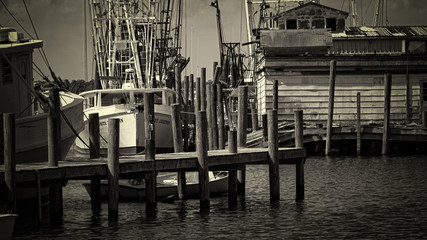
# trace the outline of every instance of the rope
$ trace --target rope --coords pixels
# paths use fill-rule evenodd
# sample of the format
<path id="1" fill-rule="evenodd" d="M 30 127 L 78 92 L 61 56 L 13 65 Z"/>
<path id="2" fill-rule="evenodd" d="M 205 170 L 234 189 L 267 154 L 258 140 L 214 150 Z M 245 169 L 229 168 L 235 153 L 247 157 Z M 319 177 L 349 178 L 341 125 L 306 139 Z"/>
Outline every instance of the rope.
<path id="1" fill-rule="evenodd" d="M 59 110 L 60 113 L 64 120 L 70 128 L 71 130 L 76 136 L 79 140 L 83 142 L 84 145 L 88 148 L 90 148 L 88 144 L 82 139 L 72 125 L 69 121 L 65 114 L 62 110 Z"/>
<path id="2" fill-rule="evenodd" d="M 107 140 L 100 134 L 100 138 L 107 144 L 108 144 Z M 89 120 L 88 116 L 83 112 L 84 117 L 88 120 Z"/>

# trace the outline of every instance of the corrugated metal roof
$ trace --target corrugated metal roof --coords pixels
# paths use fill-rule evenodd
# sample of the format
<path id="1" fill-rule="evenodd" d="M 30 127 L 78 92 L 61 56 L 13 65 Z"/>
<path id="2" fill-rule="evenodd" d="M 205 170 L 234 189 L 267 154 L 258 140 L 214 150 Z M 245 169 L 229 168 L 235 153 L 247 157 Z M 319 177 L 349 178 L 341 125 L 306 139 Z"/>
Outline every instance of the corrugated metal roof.
<path id="1" fill-rule="evenodd" d="M 383 38 L 394 37 L 427 37 L 427 26 L 390 26 L 372 27 L 368 27 L 365 26 L 361 27 L 347 27 L 343 33 L 332 34 L 334 38 L 353 38 L 374 37 L 379 37 Z"/>

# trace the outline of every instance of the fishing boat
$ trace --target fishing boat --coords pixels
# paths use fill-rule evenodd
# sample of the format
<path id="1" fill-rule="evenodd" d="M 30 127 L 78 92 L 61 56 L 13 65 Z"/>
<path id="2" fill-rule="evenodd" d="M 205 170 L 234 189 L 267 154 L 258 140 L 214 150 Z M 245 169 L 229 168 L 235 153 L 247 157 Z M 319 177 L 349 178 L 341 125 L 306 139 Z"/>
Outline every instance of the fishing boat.
<path id="1" fill-rule="evenodd" d="M 18 216 L 19 215 L 13 214 L 0 214 L 0 232 L 1 234 L 0 239 L 2 239 L 7 240 L 12 239 L 15 222 L 15 221 Z"/>
<path id="2" fill-rule="evenodd" d="M 171 104 L 177 101 L 171 82 L 174 78 L 173 69 L 178 65 L 182 70 L 189 60 L 179 55 L 179 34 L 171 34 L 173 8 L 177 5 L 166 1 L 118 1 L 112 0 L 105 4 L 101 4 L 96 0 L 90 0 L 89 4 L 91 16 L 97 75 L 95 81 L 100 89 L 84 92 L 80 94 L 85 100 L 84 113 L 85 128 L 80 135 L 84 142 L 88 142 L 88 115 L 94 113 L 98 113 L 100 121 L 101 147 L 101 154 L 105 154 L 107 150 L 107 118 L 120 118 L 120 139 L 119 150 L 121 154 L 134 154 L 145 150 L 145 136 L 143 116 L 143 93 L 155 93 L 155 141 L 157 152 L 173 152 L 173 145 L 171 119 Z M 76 149 L 79 153 L 88 154 L 90 149 L 79 139 L 76 143 Z M 176 26 L 180 27 L 179 21 Z"/>
<path id="3" fill-rule="evenodd" d="M 2 74 L 0 74 L 0 113 L 15 113 L 16 155 L 16 163 L 39 162 L 47 161 L 47 148 L 48 144 L 47 129 L 48 106 L 46 102 L 48 95 L 47 91 L 35 91 L 33 84 L 33 68 L 32 70 L 33 56 L 32 52 L 36 48 L 41 48 L 44 43 L 40 40 L 26 40 L 12 28 L 1 28 L 0 32 L 2 36 L 9 36 L 1 39 L 0 44 L 0 65 Z M 83 97 L 77 95 L 66 91 L 60 91 L 61 131 L 61 156 L 63 161 L 74 141 L 78 132 L 83 129 Z"/>
<path id="4" fill-rule="evenodd" d="M 132 179 L 128 180 L 119 180 L 119 196 L 120 200 L 129 201 L 145 200 L 146 195 L 145 190 L 145 181 L 142 179 Z M 159 201 L 166 198 L 173 198 L 178 195 L 176 173 L 160 173 L 157 179 L 157 185 L 156 196 Z M 228 189 L 228 174 L 225 172 L 209 172 L 209 188 L 211 196 L 218 196 L 227 193 Z M 186 197 L 190 198 L 199 196 L 198 174 L 195 172 L 186 172 Z M 103 181 L 101 184 L 101 196 L 105 199 L 108 195 L 108 181 Z M 88 193 L 91 194 L 91 186 L 89 183 L 85 183 L 84 185 Z"/>

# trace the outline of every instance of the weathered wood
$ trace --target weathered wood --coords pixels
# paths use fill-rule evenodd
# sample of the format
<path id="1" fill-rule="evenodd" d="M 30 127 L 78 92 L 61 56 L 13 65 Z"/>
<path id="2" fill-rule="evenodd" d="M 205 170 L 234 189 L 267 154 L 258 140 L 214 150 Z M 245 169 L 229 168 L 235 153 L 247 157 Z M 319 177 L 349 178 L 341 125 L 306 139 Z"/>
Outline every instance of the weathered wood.
<path id="1" fill-rule="evenodd" d="M 183 107 L 185 114 L 185 116 L 183 120 L 183 134 L 182 132 L 183 140 L 183 149 L 186 150 L 188 149 L 189 143 L 189 134 L 188 115 L 189 110 L 190 112 L 189 99 L 189 76 L 185 76 L 184 79 L 184 103 Z"/>
<path id="2" fill-rule="evenodd" d="M 257 131 L 259 127 L 258 124 L 258 115 L 257 110 L 254 105 L 253 103 L 251 106 L 251 114 L 252 128 L 252 132 L 253 132 Z"/>
<path id="3" fill-rule="evenodd" d="M 89 114 L 89 140 L 90 154 L 90 158 L 99 158 L 100 156 L 100 135 L 99 114 L 97 113 L 93 113 Z"/>
<path id="4" fill-rule="evenodd" d="M 108 221 L 118 221 L 118 212 L 119 190 L 119 141 L 120 131 L 119 127 L 120 119 L 108 119 Z"/>
<path id="5" fill-rule="evenodd" d="M 295 147 L 300 149 L 303 148 L 304 148 L 304 144 L 303 125 L 303 111 L 301 110 L 296 110 L 295 113 Z"/>
<path id="6" fill-rule="evenodd" d="M 384 77 L 384 92 L 385 90 L 384 97 L 384 120 L 383 129 L 382 150 L 382 154 L 385 155 L 389 153 L 389 137 L 390 117 L 390 104 L 391 94 L 392 76 L 389 74 L 385 74 Z"/>
<path id="7" fill-rule="evenodd" d="M 427 111 L 423 111 L 422 123 L 424 128 L 427 128 Z"/>
<path id="8" fill-rule="evenodd" d="M 238 89 L 238 147 L 246 147 L 247 133 L 246 134 L 247 128 L 247 119 L 248 113 L 247 115 L 248 101 L 248 87 L 246 86 L 239 86 Z"/>
<path id="9" fill-rule="evenodd" d="M 37 203 L 37 215 L 38 225 L 40 226 L 42 223 L 43 218 L 42 209 L 42 190 L 41 183 L 40 170 L 38 169 L 35 170 L 36 176 L 36 185 Z"/>
<path id="10" fill-rule="evenodd" d="M 217 112 L 218 132 L 218 149 L 224 149 L 225 147 L 225 131 L 224 112 L 224 104 L 223 97 L 222 86 L 219 82 L 216 86 L 217 90 Z"/>
<path id="11" fill-rule="evenodd" d="M 336 62 L 337 61 L 333 60 L 330 63 L 330 71 L 329 92 L 329 102 L 328 111 L 327 128 L 326 145 L 325 150 L 325 154 L 326 156 L 330 155 L 331 146 L 332 130 L 333 119 L 334 103 L 335 86 L 336 66 Z"/>
<path id="12" fill-rule="evenodd" d="M 154 93 L 144 93 L 144 105 L 145 135 L 145 141 L 146 147 L 145 160 L 152 160 L 153 169 L 145 174 L 146 194 L 146 215 L 151 216 L 155 215 L 157 206 L 156 197 L 156 180 L 155 149 L 155 123 L 154 100 Z M 179 104 L 175 104 L 179 106 Z"/>
<path id="13" fill-rule="evenodd" d="M 357 141 L 356 139 L 357 143 L 356 149 L 358 157 L 360 154 L 361 156 L 361 109 L 360 111 L 361 105 L 361 96 L 359 91 L 357 94 L 357 110 L 356 121 Z"/>
<path id="14" fill-rule="evenodd" d="M 268 118 L 268 147 L 269 171 L 270 193 L 270 202 L 276 202 L 280 200 L 280 180 L 279 169 L 278 146 L 278 127 L 277 110 L 276 109 L 272 110 L 269 110 L 267 114 Z"/>
<path id="15" fill-rule="evenodd" d="M 214 150 L 214 146 L 213 141 L 214 143 L 213 134 L 213 128 L 212 115 L 213 117 L 212 110 L 212 104 L 213 106 L 212 99 L 212 93 L 213 95 L 212 88 L 212 82 L 209 81 L 207 84 L 206 89 L 207 106 L 206 110 L 207 114 L 207 122 L 208 144 L 209 150 Z"/>
<path id="16" fill-rule="evenodd" d="M 195 98 L 194 93 L 195 89 L 194 76 L 193 74 L 190 74 L 190 81 L 189 85 L 190 97 L 190 107 L 189 111 L 194 112 L 195 110 Z M 192 133 L 193 133 L 191 137 L 192 139 L 192 144 L 196 143 L 195 142 L 196 131 L 195 130 L 195 123 L 196 121 L 194 116 L 193 120 L 192 125 L 193 123 L 193 129 Z M 189 137 L 190 139 L 190 136 Z"/>
<path id="17" fill-rule="evenodd" d="M 197 159 L 198 159 L 197 163 L 199 174 L 199 182 L 200 204 L 200 211 L 209 211 L 210 205 L 209 175 L 208 177 L 209 167 L 208 156 L 207 151 L 208 147 L 207 136 L 207 120 L 206 111 L 199 111 L 196 115 L 196 122 L 197 120 L 196 126 L 197 130 L 196 141 Z"/>
<path id="18" fill-rule="evenodd" d="M 58 167 L 58 161 L 61 160 L 61 138 L 60 115 L 60 107 L 59 88 L 54 88 L 49 90 L 49 113 L 47 119 L 48 144 L 48 167 Z"/>
<path id="19" fill-rule="evenodd" d="M 221 74 L 221 68 L 222 70 L 221 66 L 216 66 L 214 69 L 214 79 L 213 77 L 214 84 L 218 84 L 219 83 L 219 79 Z"/>
<path id="20" fill-rule="evenodd" d="M 216 150 L 218 149 L 218 132 L 217 113 L 217 89 L 216 84 L 212 84 L 211 89 L 212 89 L 211 98 L 211 105 L 212 103 L 211 110 L 211 114 L 212 120 L 211 118 L 212 128 L 212 133 L 213 145 L 213 149 Z"/>
<path id="21" fill-rule="evenodd" d="M 228 173 L 228 203 L 230 208 L 236 207 L 237 205 L 238 186 L 237 171 L 238 170 L 229 170 Z M 231 153 L 236 153 L 238 152 L 237 143 L 237 132 L 234 130 L 230 130 L 228 133 L 228 151 Z"/>
<path id="22" fill-rule="evenodd" d="M 96 214 L 100 213 L 101 209 L 101 179 L 98 177 L 95 177 L 91 178 L 91 186 L 90 191 L 91 191 L 90 195 L 91 199 L 91 208 L 93 213 Z"/>
<path id="23" fill-rule="evenodd" d="M 277 111 L 278 107 L 279 98 L 278 91 L 278 80 L 274 80 L 273 83 L 273 109 L 276 109 Z"/>
<path id="24" fill-rule="evenodd" d="M 411 101 L 411 97 L 410 80 L 408 66 L 407 64 L 406 81 L 406 120 L 406 124 L 410 124 L 412 121 Z"/>
<path id="25" fill-rule="evenodd" d="M 49 186 L 49 205 L 50 219 L 49 217 L 50 222 L 50 226 L 55 227 L 59 226 L 62 224 L 63 216 L 62 195 L 62 187 L 60 183 L 57 182 L 53 183 Z"/>
<path id="26" fill-rule="evenodd" d="M 172 122 L 172 126 L 173 140 L 175 152 L 182 152 L 183 150 L 182 131 L 181 124 L 180 109 L 180 105 L 178 104 L 173 104 L 171 105 L 172 109 L 172 113 L 171 118 Z"/>
<path id="27" fill-rule="evenodd" d="M 305 186 L 304 179 L 304 168 L 305 158 L 301 158 L 296 164 L 296 198 L 297 200 L 301 200 L 305 198 L 305 193 L 304 184 Z"/>
<path id="28" fill-rule="evenodd" d="M 5 183 L 5 188 L 7 210 L 13 213 L 16 213 L 16 156 L 15 158 L 16 150 L 15 122 L 15 113 L 4 113 L 3 116 L 3 122 L 2 129 L 3 127 L 4 149 L 4 163 L 5 173 L 4 177 Z"/>
<path id="29" fill-rule="evenodd" d="M 206 95 L 206 68 L 201 68 L 201 74 L 200 91 L 200 111 L 206 111 L 207 108 L 206 107 L 207 96 Z"/>
<path id="30" fill-rule="evenodd" d="M 201 105 L 201 79 L 202 78 L 198 77 L 196 79 L 196 87 L 195 104 L 195 108 L 194 110 L 195 114 L 199 111 L 200 111 L 202 106 Z"/>
<path id="31" fill-rule="evenodd" d="M 4 165 L 4 141 L 3 124 L 3 114 L 0 114 L 0 165 Z"/>
<path id="32" fill-rule="evenodd" d="M 263 114 L 262 117 L 262 129 L 263 137 L 263 141 L 266 142 L 268 141 L 268 127 L 267 118 L 267 114 Z"/>
<path id="33" fill-rule="evenodd" d="M 175 103 L 181 104 L 182 102 L 182 94 L 181 77 L 181 70 L 179 66 L 177 64 L 174 69 L 175 77 L 175 88 L 177 101 L 176 99 Z"/>

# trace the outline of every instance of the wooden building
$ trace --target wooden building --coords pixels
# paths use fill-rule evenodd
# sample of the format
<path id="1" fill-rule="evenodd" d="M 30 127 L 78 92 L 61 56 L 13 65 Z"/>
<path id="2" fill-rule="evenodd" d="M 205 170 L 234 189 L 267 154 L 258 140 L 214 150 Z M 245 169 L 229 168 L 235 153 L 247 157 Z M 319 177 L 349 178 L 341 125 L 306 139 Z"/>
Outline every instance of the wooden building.
<path id="1" fill-rule="evenodd" d="M 384 73 L 392 74 L 391 121 L 402 122 L 408 118 L 413 122 L 419 122 L 423 111 L 427 109 L 427 55 L 426 51 L 427 33 L 427 26 L 345 27 L 344 23 L 348 13 L 315 3 L 310 2 L 277 15 L 276 23 L 269 28 L 260 31 L 257 52 L 256 80 L 257 84 L 257 104 L 259 116 L 266 114 L 267 110 L 272 108 L 272 88 L 274 79 L 279 81 L 279 107 L 278 112 L 280 120 L 294 120 L 294 110 L 303 109 L 305 120 L 318 123 L 327 121 L 330 60 L 337 60 L 335 94 L 334 121 L 344 125 L 353 123 L 356 118 L 356 100 L 357 92 L 361 93 L 361 113 L 363 122 L 382 122 L 384 114 Z"/>

